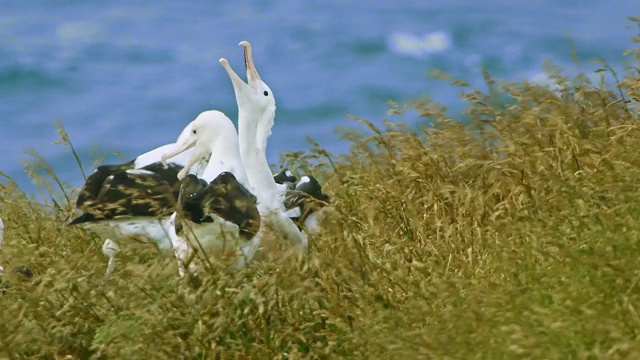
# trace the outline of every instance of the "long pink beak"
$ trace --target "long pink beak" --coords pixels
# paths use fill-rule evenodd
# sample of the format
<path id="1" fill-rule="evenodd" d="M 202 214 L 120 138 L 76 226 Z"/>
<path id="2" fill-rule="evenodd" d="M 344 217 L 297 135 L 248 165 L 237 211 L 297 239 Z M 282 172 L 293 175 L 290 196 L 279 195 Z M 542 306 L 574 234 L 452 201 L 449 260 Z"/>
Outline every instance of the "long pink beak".
<path id="1" fill-rule="evenodd" d="M 244 57 L 247 76 L 248 83 L 254 82 L 261 79 L 255 67 L 252 55 L 252 46 L 248 41 L 244 40 L 239 43 L 239 45 L 244 47 Z"/>
<path id="2" fill-rule="evenodd" d="M 163 155 L 161 159 L 162 163 L 166 165 L 167 160 L 180 154 L 185 151 L 194 147 L 197 143 L 197 139 L 195 136 L 191 136 L 185 141 L 176 149 L 172 152 Z M 193 166 L 201 159 L 202 159 L 202 155 L 194 152 L 189 159 L 187 164 L 185 164 L 182 170 L 177 174 L 177 178 L 180 180 L 184 179 Z"/>
<path id="3" fill-rule="evenodd" d="M 162 163 L 166 165 L 166 162 L 170 159 L 178 155 L 191 148 L 196 145 L 197 139 L 197 138 L 192 136 L 192 137 L 187 138 L 183 143 L 179 144 L 177 148 L 174 151 L 164 154 L 161 159 Z"/>

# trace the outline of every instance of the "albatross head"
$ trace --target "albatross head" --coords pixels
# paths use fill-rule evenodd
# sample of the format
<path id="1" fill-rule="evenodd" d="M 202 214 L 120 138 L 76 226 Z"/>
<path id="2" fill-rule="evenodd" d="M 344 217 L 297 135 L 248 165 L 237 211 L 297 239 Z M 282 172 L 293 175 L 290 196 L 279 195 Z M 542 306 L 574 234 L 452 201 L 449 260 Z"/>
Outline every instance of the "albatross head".
<path id="1" fill-rule="evenodd" d="M 209 158 L 212 154 L 214 147 L 230 143 L 230 146 L 237 146 L 237 134 L 234 126 L 230 119 L 222 112 L 215 110 L 209 110 L 201 113 L 186 127 L 191 131 L 187 134 L 182 134 L 178 143 L 177 148 L 172 152 L 163 155 L 161 160 L 164 165 L 170 159 L 189 149 L 193 148 L 192 156 L 184 167 L 178 174 L 178 179 L 181 180 L 187 175 L 193 165 L 200 160 Z"/>
<path id="2" fill-rule="evenodd" d="M 234 90 L 239 108 L 245 109 L 253 115 L 257 117 L 274 115 L 276 107 L 275 99 L 271 90 L 267 84 L 261 79 L 253 61 L 251 44 L 247 41 L 242 41 L 238 44 L 244 47 L 244 56 L 247 79 L 246 83 L 239 77 L 231 67 L 226 58 L 221 58 L 219 61 L 230 77 Z"/>

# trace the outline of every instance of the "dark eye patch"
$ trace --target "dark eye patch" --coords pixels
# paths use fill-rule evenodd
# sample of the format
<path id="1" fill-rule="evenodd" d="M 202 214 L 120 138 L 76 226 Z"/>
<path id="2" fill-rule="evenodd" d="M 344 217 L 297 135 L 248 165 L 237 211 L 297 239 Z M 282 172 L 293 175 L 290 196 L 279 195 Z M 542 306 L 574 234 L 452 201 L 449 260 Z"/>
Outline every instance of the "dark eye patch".
<path id="1" fill-rule="evenodd" d="M 269 94 L 269 92 L 265 90 L 264 93 L 263 91 L 264 96 L 268 96 Z"/>

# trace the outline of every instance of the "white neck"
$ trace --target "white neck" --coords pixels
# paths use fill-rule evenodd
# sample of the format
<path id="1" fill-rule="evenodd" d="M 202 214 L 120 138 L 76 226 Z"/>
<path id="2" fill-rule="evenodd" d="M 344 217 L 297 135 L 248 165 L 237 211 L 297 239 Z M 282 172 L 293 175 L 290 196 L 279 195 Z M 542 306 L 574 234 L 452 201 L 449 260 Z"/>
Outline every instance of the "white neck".
<path id="1" fill-rule="evenodd" d="M 302 244 L 305 248 L 307 245 L 307 238 L 285 214 L 284 204 L 278 196 L 278 188 L 266 158 L 266 145 L 274 120 L 274 112 L 262 114 L 262 118 L 246 112 L 239 105 L 239 139 L 241 156 L 255 195 L 258 201 L 258 209 L 264 221 L 267 220 L 279 228 L 287 241 L 293 244 Z M 264 231 L 265 227 L 261 227 L 260 232 Z"/>
<path id="2" fill-rule="evenodd" d="M 211 143 L 211 156 L 203 173 L 202 177 L 205 181 L 210 182 L 223 172 L 228 171 L 234 174 L 238 181 L 246 187 L 250 188 L 247 174 L 241 160 L 239 149 L 238 139 L 235 133 L 220 136 L 218 140 Z"/>
<path id="3" fill-rule="evenodd" d="M 244 164 L 249 181 L 260 206 L 270 209 L 279 209 L 283 206 L 277 199 L 277 193 L 278 189 L 269 166 L 266 155 L 266 144 L 272 128 L 275 114 L 272 112 L 268 112 L 260 114 L 252 114 L 239 105 L 238 110 L 238 123 L 240 155 Z"/>

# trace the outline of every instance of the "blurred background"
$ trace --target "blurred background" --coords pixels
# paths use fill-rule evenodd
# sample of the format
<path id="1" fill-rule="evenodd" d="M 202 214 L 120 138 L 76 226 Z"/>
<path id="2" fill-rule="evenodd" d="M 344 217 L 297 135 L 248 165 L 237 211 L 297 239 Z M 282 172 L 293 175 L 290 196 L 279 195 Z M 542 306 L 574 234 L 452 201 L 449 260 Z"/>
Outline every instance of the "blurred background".
<path id="1" fill-rule="evenodd" d="M 354 124 L 346 117 L 349 113 L 379 123 L 384 119 L 388 100 L 407 101 L 426 93 L 454 113 L 460 110 L 459 90 L 427 76 L 430 69 L 439 68 L 484 89 L 481 67 L 486 67 L 494 76 L 515 81 L 525 79 L 544 83 L 543 61 L 550 58 L 568 74 L 576 74 L 569 37 L 573 41 L 583 72 L 596 68 L 588 60 L 604 57 L 617 70 L 624 67 L 622 52 L 633 46 L 628 36 L 637 36 L 637 28 L 626 17 L 640 15 L 640 0 L 618 0 L 614 2 L 573 0 L 395 1 L 234 1 L 223 5 L 216 2 L 188 1 L 124 1 L 106 3 L 78 1 L 0 2 L 0 170 L 10 175 L 27 193 L 34 190 L 20 161 L 31 159 L 25 152 L 30 148 L 40 152 L 64 181 L 79 187 L 83 180 L 71 153 L 65 147 L 53 144 L 58 138 L 53 122 L 62 122 L 87 168 L 96 156 L 110 154 L 106 162 L 126 160 L 159 145 L 174 141 L 183 127 L 203 110 L 217 108 L 236 120 L 237 109 L 230 81 L 217 60 L 225 56 L 238 73 L 244 72 L 240 40 L 252 41 L 257 69 L 274 92 L 278 107 L 275 126 L 268 147 L 269 160 L 276 164 L 280 152 L 308 149 L 305 136 L 310 136 L 332 152 L 347 151 L 347 145 L 339 139 L 336 128 Z M 414 123 L 420 120 L 409 115 L 405 120 Z"/>

